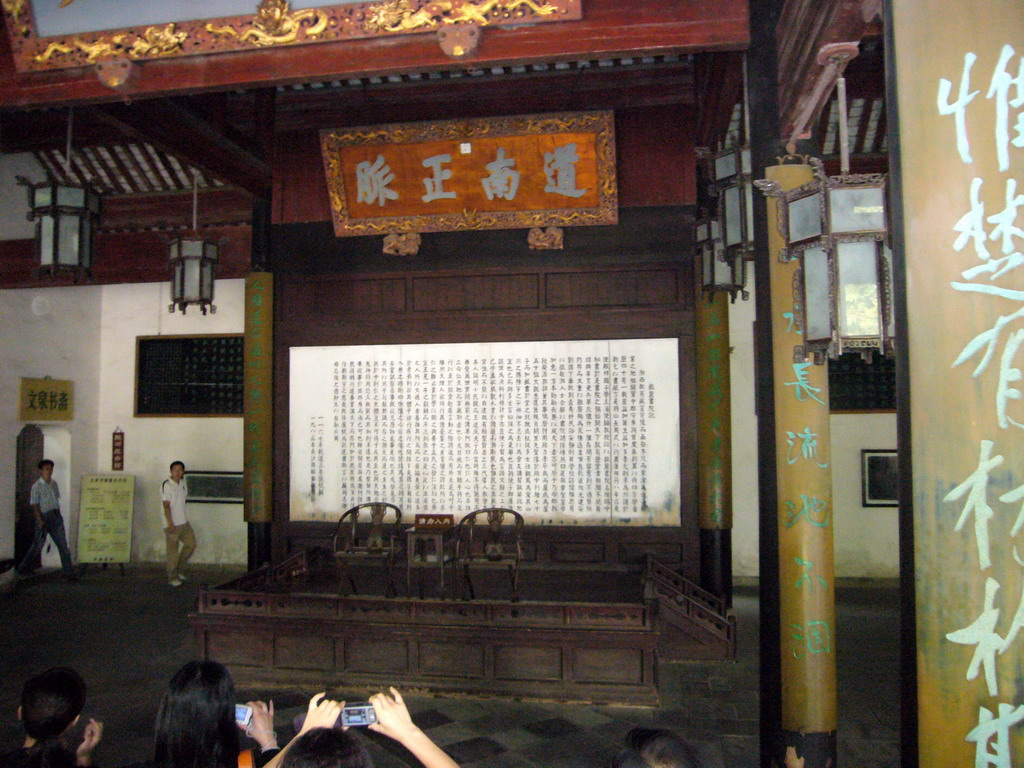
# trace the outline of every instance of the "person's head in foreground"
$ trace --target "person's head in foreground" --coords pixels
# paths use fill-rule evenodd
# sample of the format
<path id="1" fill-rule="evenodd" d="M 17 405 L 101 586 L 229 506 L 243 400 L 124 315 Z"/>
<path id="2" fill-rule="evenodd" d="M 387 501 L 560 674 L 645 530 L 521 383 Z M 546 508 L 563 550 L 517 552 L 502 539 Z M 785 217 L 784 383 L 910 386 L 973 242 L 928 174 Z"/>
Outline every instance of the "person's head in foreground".
<path id="1" fill-rule="evenodd" d="M 98 725 L 93 722 L 78 755 L 67 748 L 61 737 L 78 722 L 86 697 L 86 686 L 83 679 L 75 670 L 65 667 L 56 667 L 48 670 L 28 680 L 23 686 L 18 714 L 26 735 L 24 745 L 30 766 L 44 768 L 61 768 L 78 764 L 87 765 L 92 749 L 99 740 Z"/>
<path id="2" fill-rule="evenodd" d="M 329 728 L 320 727 L 307 731 L 297 737 L 290 747 L 282 763 L 281 768 L 373 768 L 373 762 L 358 736 L 338 728 Z"/>
<path id="3" fill-rule="evenodd" d="M 638 728 L 631 729 L 625 740 L 629 746 L 612 760 L 611 768 L 703 768 L 703 764 L 696 749 L 670 731 L 663 729 Z"/>
<path id="4" fill-rule="evenodd" d="M 324 693 L 318 693 L 310 700 L 308 710 L 299 734 L 282 752 L 283 758 L 280 768 L 372 768 L 372 761 L 357 739 L 336 728 L 336 724 L 346 702 L 328 699 Z M 373 708 L 376 720 L 367 727 L 371 730 L 395 740 L 415 756 L 424 768 L 459 768 L 453 759 L 435 744 L 413 721 L 401 694 L 392 686 L 389 693 L 381 692 L 370 696 L 369 703 Z"/>
<path id="5" fill-rule="evenodd" d="M 160 768 L 236 768 L 240 749 L 238 728 L 234 718 L 235 694 L 233 681 L 229 672 L 223 665 L 213 661 L 193 661 L 184 665 L 171 679 L 161 701 L 156 718 L 154 764 Z"/>

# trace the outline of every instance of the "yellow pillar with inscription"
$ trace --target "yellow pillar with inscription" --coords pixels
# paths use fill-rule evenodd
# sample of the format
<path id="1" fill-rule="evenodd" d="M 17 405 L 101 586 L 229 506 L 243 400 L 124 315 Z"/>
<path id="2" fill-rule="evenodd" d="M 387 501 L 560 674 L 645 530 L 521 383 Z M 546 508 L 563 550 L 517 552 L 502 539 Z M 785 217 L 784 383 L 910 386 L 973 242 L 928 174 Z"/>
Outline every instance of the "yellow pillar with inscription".
<path id="1" fill-rule="evenodd" d="M 270 523 L 273 518 L 272 494 L 273 338 L 273 277 L 271 273 L 255 272 L 246 277 L 245 303 L 245 373 L 244 382 L 245 396 L 244 419 L 244 516 L 247 523 Z"/>
<path id="2" fill-rule="evenodd" d="M 703 587 L 731 602 L 731 530 L 732 526 L 731 415 L 728 295 L 721 292 L 702 294 L 698 285 L 695 307 L 695 326 L 697 354 L 697 409 L 698 490 L 700 541 L 700 579 Z"/>
<path id="3" fill-rule="evenodd" d="M 836 684 L 833 519 L 827 365 L 817 365 L 803 355 L 804 337 L 795 292 L 800 261 L 781 262 L 777 256 L 786 243 L 776 225 L 778 198 L 768 197 L 768 206 L 776 458 L 779 549 L 782 731 L 779 752 L 786 756 L 786 765 L 799 764 L 807 768 L 825 768 L 836 760 Z M 812 168 L 804 164 L 768 167 L 766 176 L 787 191 L 812 180 Z"/>

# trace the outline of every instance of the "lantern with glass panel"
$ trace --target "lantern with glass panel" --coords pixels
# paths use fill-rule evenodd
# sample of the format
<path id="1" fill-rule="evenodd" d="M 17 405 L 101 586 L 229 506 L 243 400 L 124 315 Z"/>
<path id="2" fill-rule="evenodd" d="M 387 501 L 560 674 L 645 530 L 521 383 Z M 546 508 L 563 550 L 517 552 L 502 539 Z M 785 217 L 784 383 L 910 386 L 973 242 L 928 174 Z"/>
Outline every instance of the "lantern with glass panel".
<path id="1" fill-rule="evenodd" d="M 189 306 L 198 306 L 203 314 L 216 312 L 216 308 L 213 304 L 214 294 L 214 271 L 219 255 L 219 243 L 196 238 L 178 238 L 171 242 L 169 264 L 172 273 L 170 313 L 178 309 L 184 314 Z"/>
<path id="2" fill-rule="evenodd" d="M 715 292 L 728 292 L 733 302 L 738 293 L 747 298 L 745 289 L 746 275 L 746 263 L 743 259 L 735 258 L 730 261 L 725 258 L 725 249 L 721 237 L 719 223 L 716 219 L 710 218 L 698 221 L 694 226 L 695 239 L 700 263 L 702 288 L 710 300 Z"/>
<path id="3" fill-rule="evenodd" d="M 100 195 L 89 186 L 51 181 L 34 184 L 20 177 L 18 181 L 28 187 L 29 219 L 37 222 L 35 239 L 40 275 L 54 276 L 60 274 L 70 275 L 76 279 L 91 277 L 94 231 L 98 225 L 101 203 Z"/>
<path id="4" fill-rule="evenodd" d="M 811 158 L 816 173 L 813 181 L 780 195 L 780 225 L 787 242 L 785 258 L 799 258 L 801 263 L 801 294 L 799 298 L 807 353 L 814 355 L 815 362 L 822 364 L 827 356 L 834 358 L 847 351 L 858 351 L 868 360 L 875 351 L 891 354 L 894 335 L 891 254 L 887 246 L 886 187 L 884 174 L 825 176 L 820 161 Z"/>
<path id="5" fill-rule="evenodd" d="M 719 199 L 717 216 L 720 226 L 725 259 L 753 259 L 753 190 L 751 172 L 751 154 L 749 149 L 736 147 L 715 154 L 710 158 L 709 173 L 712 189 Z"/>

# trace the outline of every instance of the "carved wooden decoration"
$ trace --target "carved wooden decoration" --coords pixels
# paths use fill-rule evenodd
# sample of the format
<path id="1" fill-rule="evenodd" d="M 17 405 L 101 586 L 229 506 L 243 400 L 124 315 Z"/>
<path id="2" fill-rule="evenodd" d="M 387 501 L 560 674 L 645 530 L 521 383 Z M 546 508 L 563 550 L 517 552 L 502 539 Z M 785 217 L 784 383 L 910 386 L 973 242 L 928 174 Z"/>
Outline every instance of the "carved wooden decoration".
<path id="1" fill-rule="evenodd" d="M 470 55 L 475 52 L 479 44 L 481 33 L 479 26 L 470 25 L 456 25 L 439 29 L 437 33 L 439 45 L 444 53 L 453 58 L 460 58 Z"/>
<path id="2" fill-rule="evenodd" d="M 613 224 L 618 222 L 614 129 L 612 112 L 591 112 L 400 124 L 321 131 L 321 144 L 336 235 L 342 236 L 479 229 L 500 229 L 553 226 Z"/>
<path id="3" fill-rule="evenodd" d="M 418 254 L 421 243 L 421 236 L 415 232 L 400 234 L 392 234 L 385 236 L 383 244 L 383 253 L 390 255 L 400 255 L 405 256 Z"/>
<path id="4" fill-rule="evenodd" d="M 259 0 L 255 14 L 210 19 L 165 21 L 111 29 L 88 29 L 83 26 L 79 31 L 47 37 L 39 36 L 33 6 L 43 6 L 43 0 L 1 0 L 12 53 L 18 71 L 47 70 L 91 66 L 108 59 L 152 60 L 284 46 L 422 33 L 435 33 L 452 25 L 502 26 L 576 20 L 582 19 L 582 0 L 380 0 L 292 10 L 289 0 Z M 134 18 L 162 18 L 157 0 L 135 0 L 130 5 Z M 63 2 L 61 12 L 76 1 Z"/>
<path id="5" fill-rule="evenodd" d="M 560 250 L 564 248 L 564 234 L 562 228 L 558 227 L 549 227 L 545 229 L 540 227 L 534 227 L 529 230 L 528 237 L 528 245 L 531 250 Z"/>

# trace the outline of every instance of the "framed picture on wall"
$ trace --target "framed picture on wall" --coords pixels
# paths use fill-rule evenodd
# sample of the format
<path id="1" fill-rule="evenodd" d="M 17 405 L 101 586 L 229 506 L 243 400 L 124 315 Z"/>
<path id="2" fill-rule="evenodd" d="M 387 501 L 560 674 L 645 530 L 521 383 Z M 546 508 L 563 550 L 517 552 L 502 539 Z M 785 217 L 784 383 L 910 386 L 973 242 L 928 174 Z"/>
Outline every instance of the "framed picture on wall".
<path id="1" fill-rule="evenodd" d="M 861 453 L 862 497 L 862 505 L 866 507 L 897 507 L 899 492 L 897 450 L 885 450 L 863 449 Z"/>
<path id="2" fill-rule="evenodd" d="M 240 504 L 244 502 L 244 474 L 240 472 L 186 471 L 185 478 L 188 488 L 188 503 L 235 503 Z"/>

